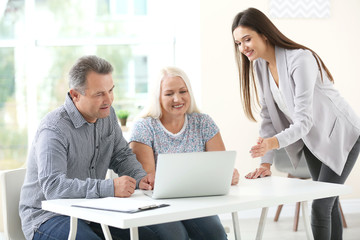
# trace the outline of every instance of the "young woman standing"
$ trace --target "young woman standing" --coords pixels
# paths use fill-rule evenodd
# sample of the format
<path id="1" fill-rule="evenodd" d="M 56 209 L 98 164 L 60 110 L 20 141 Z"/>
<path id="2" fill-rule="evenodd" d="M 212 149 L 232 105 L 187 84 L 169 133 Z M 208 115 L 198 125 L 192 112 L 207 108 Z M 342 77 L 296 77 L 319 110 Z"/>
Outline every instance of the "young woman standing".
<path id="1" fill-rule="evenodd" d="M 343 184 L 351 171 L 359 155 L 360 143 L 360 119 L 347 103 L 333 87 L 333 77 L 319 56 L 312 50 L 291 40 L 281 33 L 265 14 L 253 7 L 237 14 L 233 22 L 232 31 L 238 66 L 242 100 L 247 117 L 254 122 L 253 107 L 255 102 L 260 103 L 261 109 L 260 115 L 262 119 L 259 141 L 250 150 L 252 158 L 261 157 L 260 167 L 245 176 L 251 179 L 271 175 L 270 169 L 273 159 L 273 149 L 285 148 L 295 168 L 304 153 L 311 174 L 314 181 L 337 183 Z M 313 201 L 312 208 L 312 228 L 315 239 L 342 239 L 342 224 L 339 211 L 338 196 Z M 256 86 L 254 75 L 258 81 Z"/>

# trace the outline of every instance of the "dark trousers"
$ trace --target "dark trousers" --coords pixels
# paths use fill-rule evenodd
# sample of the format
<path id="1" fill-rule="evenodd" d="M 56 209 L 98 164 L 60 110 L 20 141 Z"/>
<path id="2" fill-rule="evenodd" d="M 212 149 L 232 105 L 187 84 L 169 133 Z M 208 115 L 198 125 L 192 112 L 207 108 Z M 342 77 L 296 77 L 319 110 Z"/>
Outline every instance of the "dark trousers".
<path id="1" fill-rule="evenodd" d="M 212 216 L 167 223 L 160 224 L 141 227 L 138 228 L 139 234 L 139 239 L 148 240 L 190 240 L 224 240 L 228 238 L 218 216 Z M 70 227 L 70 217 L 61 215 L 52 218 L 43 223 L 35 232 L 33 240 L 64 240 L 68 238 Z M 77 229 L 76 240 L 101 240 L 105 239 L 102 230 L 101 225 L 97 223 L 88 223 L 84 220 L 78 219 L 78 224 Z M 126 240 L 130 239 L 130 233 L 129 229 L 118 229 L 120 228 L 109 227 L 113 240 Z"/>
<path id="2" fill-rule="evenodd" d="M 64 240 L 68 239 L 69 232 L 70 228 L 70 217 L 61 215 L 52 218 L 48 220 L 44 223 L 35 231 L 34 235 L 33 240 Z M 77 229 L 76 240 L 100 240 L 104 239 L 104 238 L 100 224 L 94 223 L 88 224 L 85 220 L 78 219 L 78 224 Z M 110 227 L 108 227 L 114 240 L 130 239 L 130 233 L 128 229 L 121 229 Z M 156 240 L 158 239 L 155 234 L 152 230 L 146 227 L 140 227 L 139 230 L 139 239 L 147 239 Z"/>
<path id="3" fill-rule="evenodd" d="M 343 232 L 342 221 L 339 206 L 339 196 L 313 200 L 312 204 L 311 221 L 312 229 L 315 240 L 341 240 Z M 344 184 L 352 169 L 359 155 L 360 145 L 360 137 L 353 147 L 348 156 L 345 166 L 341 175 L 338 175 L 314 156 L 305 145 L 304 152 L 306 160 L 308 166 L 313 180 L 315 181 Z"/>

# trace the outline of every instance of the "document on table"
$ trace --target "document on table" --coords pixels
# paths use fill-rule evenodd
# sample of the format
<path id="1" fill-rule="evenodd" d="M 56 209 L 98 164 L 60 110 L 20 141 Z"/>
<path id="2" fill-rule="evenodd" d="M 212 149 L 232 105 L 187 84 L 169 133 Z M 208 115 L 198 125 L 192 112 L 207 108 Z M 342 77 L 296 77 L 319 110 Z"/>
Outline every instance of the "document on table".
<path id="1" fill-rule="evenodd" d="M 78 207 L 94 209 L 100 210 L 113 211 L 127 213 L 134 213 L 149 210 L 165 207 L 170 205 L 163 203 L 159 203 L 159 201 L 153 202 L 155 201 L 142 201 L 130 198 L 107 197 L 108 198 L 87 199 L 82 202 L 77 203 L 72 205 L 72 207 Z"/>

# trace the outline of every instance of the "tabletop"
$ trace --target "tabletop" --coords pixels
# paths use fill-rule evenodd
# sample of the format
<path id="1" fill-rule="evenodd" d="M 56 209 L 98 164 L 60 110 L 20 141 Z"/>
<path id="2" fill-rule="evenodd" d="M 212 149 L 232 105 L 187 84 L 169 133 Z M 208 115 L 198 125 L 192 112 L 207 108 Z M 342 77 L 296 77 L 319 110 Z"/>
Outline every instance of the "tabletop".
<path id="1" fill-rule="evenodd" d="M 238 185 L 231 187 L 228 195 L 218 196 L 168 199 L 155 200 L 143 194 L 142 190 L 136 190 L 131 198 L 143 201 L 149 201 L 149 205 L 155 203 L 166 203 L 171 206 L 132 214 L 73 207 L 71 205 L 84 201 L 84 199 L 62 199 L 43 201 L 42 204 L 43 209 L 62 214 L 91 221 L 99 222 L 111 226 L 122 228 L 128 228 L 181 220 L 201 217 L 250 209 L 269 207 L 281 204 L 291 203 L 305 201 L 332 196 L 342 195 L 351 193 L 351 189 L 349 186 L 304 180 L 272 176 L 253 180 L 245 179 L 241 179 Z"/>

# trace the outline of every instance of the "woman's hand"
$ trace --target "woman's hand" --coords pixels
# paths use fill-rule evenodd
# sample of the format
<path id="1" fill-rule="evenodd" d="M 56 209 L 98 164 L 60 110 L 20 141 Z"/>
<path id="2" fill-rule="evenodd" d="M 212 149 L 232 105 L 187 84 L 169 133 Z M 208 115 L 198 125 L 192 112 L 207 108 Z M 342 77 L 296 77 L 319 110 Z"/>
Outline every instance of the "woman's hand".
<path id="1" fill-rule="evenodd" d="M 272 172 L 271 174 L 270 167 L 272 166 L 268 163 L 264 163 L 260 165 L 260 167 L 255 169 L 255 171 L 248 173 L 245 177 L 245 178 L 250 179 L 255 179 L 261 177 L 271 176 Z"/>
<path id="2" fill-rule="evenodd" d="M 239 180 L 239 173 L 237 169 L 235 167 L 234 169 L 232 179 L 231 185 L 235 185 L 238 184 Z"/>
<path id="3" fill-rule="evenodd" d="M 258 145 L 253 146 L 250 151 L 251 155 L 253 158 L 260 157 L 264 156 L 267 152 L 273 149 L 276 149 L 280 146 L 276 137 L 267 138 L 263 138 L 259 137 L 257 144 Z"/>

